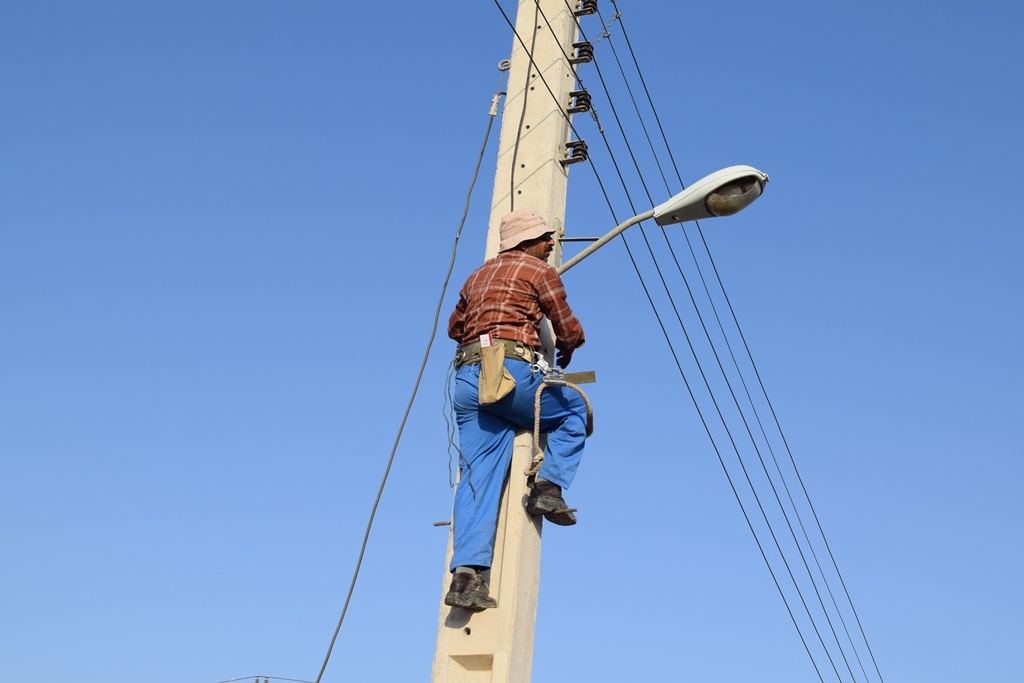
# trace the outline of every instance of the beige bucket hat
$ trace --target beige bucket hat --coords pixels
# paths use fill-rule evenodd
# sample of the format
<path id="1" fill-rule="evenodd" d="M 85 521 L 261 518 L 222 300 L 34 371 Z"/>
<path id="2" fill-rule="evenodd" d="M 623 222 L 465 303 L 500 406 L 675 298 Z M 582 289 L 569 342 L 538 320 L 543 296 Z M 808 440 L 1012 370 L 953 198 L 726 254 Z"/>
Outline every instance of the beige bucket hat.
<path id="1" fill-rule="evenodd" d="M 555 232 L 546 223 L 542 217 L 534 209 L 521 209 L 505 215 L 501 220 L 499 233 L 500 237 L 499 251 L 503 252 L 511 249 L 528 240 L 536 238 L 548 233 Z"/>

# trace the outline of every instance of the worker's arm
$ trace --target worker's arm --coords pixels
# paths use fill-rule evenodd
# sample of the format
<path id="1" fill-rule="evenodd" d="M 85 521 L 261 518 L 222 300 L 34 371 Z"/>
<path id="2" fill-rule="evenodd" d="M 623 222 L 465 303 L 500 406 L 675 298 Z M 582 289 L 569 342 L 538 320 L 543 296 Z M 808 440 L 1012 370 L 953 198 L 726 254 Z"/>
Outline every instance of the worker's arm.
<path id="1" fill-rule="evenodd" d="M 561 280 L 554 268 L 546 270 L 538 284 L 538 299 L 541 311 L 550 321 L 556 337 L 556 347 L 559 351 L 557 362 L 560 367 L 565 368 L 571 360 L 574 351 L 585 343 L 585 335 L 581 324 L 568 305 L 566 293 Z"/>

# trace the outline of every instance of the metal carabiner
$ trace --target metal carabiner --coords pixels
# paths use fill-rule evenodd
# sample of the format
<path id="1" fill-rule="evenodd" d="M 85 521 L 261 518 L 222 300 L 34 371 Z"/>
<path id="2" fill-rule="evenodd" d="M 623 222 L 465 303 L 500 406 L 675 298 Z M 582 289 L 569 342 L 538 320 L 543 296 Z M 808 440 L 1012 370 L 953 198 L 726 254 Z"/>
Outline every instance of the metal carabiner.
<path id="1" fill-rule="evenodd" d="M 545 374 L 545 377 L 551 370 L 551 368 L 541 353 L 535 353 L 535 361 L 531 366 L 531 370 L 534 372 L 541 372 Z"/>

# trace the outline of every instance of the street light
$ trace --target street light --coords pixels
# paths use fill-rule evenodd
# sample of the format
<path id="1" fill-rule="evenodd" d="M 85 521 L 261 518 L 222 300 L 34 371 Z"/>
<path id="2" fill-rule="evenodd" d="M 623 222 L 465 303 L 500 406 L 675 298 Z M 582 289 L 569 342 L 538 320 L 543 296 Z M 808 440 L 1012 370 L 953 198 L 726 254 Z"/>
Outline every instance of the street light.
<path id="1" fill-rule="evenodd" d="M 750 166 L 739 165 L 726 168 L 704 177 L 682 192 L 654 208 L 627 220 L 599 239 L 557 269 L 560 274 L 565 272 L 631 226 L 653 217 L 660 226 L 707 218 L 732 215 L 747 207 L 761 195 L 769 177 L 764 173 Z"/>

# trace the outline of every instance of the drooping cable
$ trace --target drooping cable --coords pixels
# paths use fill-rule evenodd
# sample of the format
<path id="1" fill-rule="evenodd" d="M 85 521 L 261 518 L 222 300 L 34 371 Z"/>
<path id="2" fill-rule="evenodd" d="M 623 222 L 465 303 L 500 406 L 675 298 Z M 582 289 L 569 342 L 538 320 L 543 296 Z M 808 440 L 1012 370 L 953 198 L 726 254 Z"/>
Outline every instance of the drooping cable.
<path id="1" fill-rule="evenodd" d="M 454 237 L 450 260 L 444 277 L 424 355 L 408 402 L 402 417 L 369 517 L 350 584 L 338 622 L 331 639 L 322 665 L 314 683 L 320 683 L 329 661 L 353 595 L 376 513 L 393 464 L 400 441 L 420 385 L 436 335 L 444 299 L 455 263 L 459 240 L 468 215 L 472 196 L 497 112 L 497 103 L 504 93 L 499 83 L 498 92 L 493 96 L 484 138 L 473 172 L 468 190 L 462 215 Z"/>

